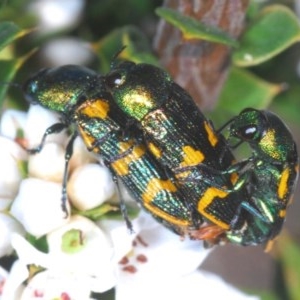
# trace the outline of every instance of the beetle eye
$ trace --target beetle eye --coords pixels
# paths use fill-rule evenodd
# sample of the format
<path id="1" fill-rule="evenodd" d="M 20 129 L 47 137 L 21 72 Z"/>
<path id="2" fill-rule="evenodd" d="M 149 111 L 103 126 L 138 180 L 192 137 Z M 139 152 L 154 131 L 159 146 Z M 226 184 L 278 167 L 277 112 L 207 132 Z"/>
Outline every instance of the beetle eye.
<path id="1" fill-rule="evenodd" d="M 124 82 L 125 81 L 124 78 L 121 73 L 117 72 L 113 72 L 107 76 L 105 80 L 107 85 L 109 88 L 113 88 L 121 86 Z"/>
<path id="2" fill-rule="evenodd" d="M 240 129 L 239 134 L 242 139 L 249 140 L 253 140 L 258 136 L 256 136 L 258 131 L 256 126 L 252 125 L 253 126 L 246 126 Z"/>

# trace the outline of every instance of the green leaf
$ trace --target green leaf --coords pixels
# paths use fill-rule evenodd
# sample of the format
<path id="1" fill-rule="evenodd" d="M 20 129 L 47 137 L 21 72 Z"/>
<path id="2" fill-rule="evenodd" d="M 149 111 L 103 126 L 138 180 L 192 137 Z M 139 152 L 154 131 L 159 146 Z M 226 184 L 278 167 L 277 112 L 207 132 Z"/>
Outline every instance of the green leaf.
<path id="1" fill-rule="evenodd" d="M 295 125 L 296 128 L 300 128 L 300 121 L 299 117 L 300 105 L 299 97 L 300 93 L 300 87 L 298 83 L 294 83 L 296 84 L 291 85 L 285 92 L 277 96 L 275 100 L 272 104 L 272 110 L 273 110 L 279 113 L 282 118 L 287 120 Z"/>
<path id="2" fill-rule="evenodd" d="M 251 66 L 259 64 L 273 57 L 287 48 L 300 40 L 300 23 L 296 15 L 290 10 L 287 7 L 279 5 L 273 5 L 267 7 L 260 13 L 255 21 L 246 30 L 240 41 L 240 46 L 233 54 L 233 61 L 236 66 Z"/>
<path id="3" fill-rule="evenodd" d="M 118 59 L 125 59 L 133 61 L 137 63 L 141 63 L 141 62 L 153 64 L 158 65 L 157 59 L 151 54 L 151 48 L 146 38 L 142 32 L 137 28 L 133 26 L 127 26 L 120 28 L 113 31 L 99 41 L 92 45 L 93 49 L 96 53 L 99 58 L 101 66 L 101 71 L 105 73 L 109 71 L 112 61 L 115 57 L 116 53 Z M 118 54 L 118 52 L 125 46 L 125 48 Z"/>
<path id="4" fill-rule="evenodd" d="M 283 273 L 283 276 L 285 280 L 285 285 L 288 293 L 290 297 L 289 299 L 300 299 L 300 291 L 299 287 L 300 277 L 300 250 L 299 245 L 295 242 L 285 233 L 279 238 L 276 245 L 278 249 L 279 257 Z"/>
<path id="5" fill-rule="evenodd" d="M 124 220 L 124 218 L 120 211 L 121 210 L 115 211 L 111 210 L 111 211 L 104 215 L 103 215 L 102 219 L 115 220 Z M 137 217 L 140 211 L 140 210 L 137 206 L 133 205 L 135 206 L 130 205 L 126 205 L 126 209 L 129 219 L 133 219 Z"/>
<path id="6" fill-rule="evenodd" d="M 1 22 L 0 25 L 0 51 L 6 46 L 11 43 L 15 40 L 27 34 L 33 30 L 31 29 L 21 29 L 13 23 L 11 22 Z"/>
<path id="7" fill-rule="evenodd" d="M 119 204 L 115 204 L 109 203 L 105 203 L 95 208 L 89 210 L 83 211 L 77 210 L 77 209 L 73 207 L 72 210 L 72 214 L 78 214 L 86 217 L 94 221 L 102 220 L 104 219 L 108 219 L 121 220 L 123 217 L 121 213 Z M 140 210 L 136 208 L 128 205 L 126 207 L 127 213 L 130 218 L 135 218 Z"/>
<path id="8" fill-rule="evenodd" d="M 106 214 L 113 211 L 113 212 L 118 211 L 119 211 L 119 206 L 108 203 L 104 203 L 104 204 L 92 209 L 84 211 L 80 211 L 74 208 L 72 208 L 72 214 L 78 214 L 89 218 L 95 221 L 100 219 Z"/>
<path id="9" fill-rule="evenodd" d="M 46 236 L 43 236 L 38 238 L 28 233 L 26 234 L 26 238 L 30 244 L 31 244 L 40 251 L 46 253 L 50 252 L 49 251 L 47 240 Z"/>
<path id="10" fill-rule="evenodd" d="M 20 59 L 12 59 L 14 60 L 0 61 L 0 109 L 3 105 L 3 101 L 10 83 L 14 77 L 17 71 L 21 64 Z"/>
<path id="11" fill-rule="evenodd" d="M 229 76 L 225 84 L 221 93 L 219 104 L 218 108 L 222 108 L 235 114 L 239 113 L 241 110 L 247 107 L 251 107 L 259 109 L 263 109 L 267 107 L 271 102 L 274 96 L 278 94 L 283 89 L 283 85 L 272 84 L 263 80 L 256 76 L 245 70 L 236 68 L 232 68 L 230 72 Z"/>
<path id="12" fill-rule="evenodd" d="M 207 114 L 215 122 L 216 129 L 226 123 L 229 119 L 238 114 L 244 109 L 250 107 L 258 109 L 264 109 L 268 107 L 276 95 L 283 90 L 284 86 L 269 83 L 256 76 L 244 69 L 233 67 L 230 71 L 228 78 L 224 85 L 220 95 L 218 103 L 213 112 Z"/>
<path id="13" fill-rule="evenodd" d="M 238 46 L 238 42 L 231 37 L 225 32 L 218 28 L 206 25 L 200 22 L 195 19 L 188 16 L 183 15 L 177 11 L 167 8 L 163 7 L 159 7 L 155 11 L 157 15 L 164 19 L 171 24 L 179 29 L 182 33 L 185 39 L 189 40 L 190 39 L 201 39 L 209 41 L 223 44 L 236 47 Z"/>
<path id="14" fill-rule="evenodd" d="M 5 95 L 8 88 L 15 75 L 18 70 L 22 65 L 35 51 L 35 49 L 27 54 L 17 59 L 7 60 L 0 60 L 0 108 L 2 108 Z"/>

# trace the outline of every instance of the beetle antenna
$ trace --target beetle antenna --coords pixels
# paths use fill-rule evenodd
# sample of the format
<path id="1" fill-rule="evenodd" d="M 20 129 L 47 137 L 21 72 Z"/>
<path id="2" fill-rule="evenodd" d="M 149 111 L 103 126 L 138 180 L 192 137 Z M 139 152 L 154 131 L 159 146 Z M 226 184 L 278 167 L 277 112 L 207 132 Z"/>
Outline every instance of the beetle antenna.
<path id="1" fill-rule="evenodd" d="M 229 126 L 230 122 L 231 124 L 235 118 L 234 116 L 233 118 L 232 118 L 220 127 L 217 131 L 217 133 L 221 133 L 225 128 Z"/>
<path id="2" fill-rule="evenodd" d="M 128 46 L 124 45 L 114 54 L 113 58 L 112 56 L 111 69 L 112 69 L 116 66 L 116 62 L 118 57 L 124 50 L 124 49 Z"/>

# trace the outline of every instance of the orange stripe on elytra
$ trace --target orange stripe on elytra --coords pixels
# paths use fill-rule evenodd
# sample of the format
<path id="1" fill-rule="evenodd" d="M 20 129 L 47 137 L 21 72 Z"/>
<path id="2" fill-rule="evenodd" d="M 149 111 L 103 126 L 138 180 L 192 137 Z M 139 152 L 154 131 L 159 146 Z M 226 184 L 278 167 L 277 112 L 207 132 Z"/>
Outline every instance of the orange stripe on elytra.
<path id="1" fill-rule="evenodd" d="M 197 150 L 192 147 L 187 145 L 182 147 L 182 150 L 184 154 L 183 156 L 183 160 L 180 164 L 181 167 L 196 165 L 202 163 L 205 158 L 205 155 L 199 150 Z"/>
<path id="2" fill-rule="evenodd" d="M 177 191 L 177 187 L 169 180 L 164 180 L 156 178 L 153 178 L 149 180 L 147 187 L 144 193 L 142 194 L 143 204 L 147 209 L 157 216 L 175 225 L 183 226 L 187 226 L 191 225 L 189 220 L 183 219 L 179 219 L 178 217 L 170 215 L 170 214 L 153 205 L 152 203 L 156 196 L 163 191 L 169 192 L 173 193 Z"/>
<path id="3" fill-rule="evenodd" d="M 290 169 L 289 168 L 285 168 L 287 169 L 284 169 L 281 175 L 281 177 L 279 182 L 278 189 L 277 194 L 278 192 L 278 197 L 281 199 L 283 199 L 288 191 L 288 181 L 290 173 Z"/>
<path id="4" fill-rule="evenodd" d="M 97 100 L 90 101 L 86 101 L 80 108 L 81 113 L 85 114 L 87 117 L 92 118 L 97 118 L 104 119 L 107 117 L 109 110 L 109 103 L 100 99 L 95 99 Z"/>
<path id="5" fill-rule="evenodd" d="M 209 123 L 205 121 L 204 123 L 204 127 L 207 133 L 208 137 L 208 139 L 210 143 L 213 147 L 218 143 L 218 138 L 213 129 Z"/>
<path id="6" fill-rule="evenodd" d="M 139 146 L 134 146 L 130 152 L 126 156 L 122 157 L 111 163 L 111 166 L 117 174 L 117 175 L 121 176 L 125 176 L 129 174 L 129 164 L 139 159 L 144 155 L 146 151 L 144 146 L 137 145 Z M 124 142 L 120 143 L 119 142 L 120 148 L 120 153 L 123 153 L 131 147 L 132 147 L 132 144 Z"/>
<path id="7" fill-rule="evenodd" d="M 229 224 L 226 223 L 217 219 L 212 215 L 207 212 L 206 209 L 214 200 L 217 197 L 221 198 L 225 198 L 228 194 L 229 193 L 218 189 L 214 187 L 211 187 L 207 189 L 203 195 L 199 200 L 198 205 L 198 211 L 205 217 L 220 227 L 225 229 L 229 229 Z"/>

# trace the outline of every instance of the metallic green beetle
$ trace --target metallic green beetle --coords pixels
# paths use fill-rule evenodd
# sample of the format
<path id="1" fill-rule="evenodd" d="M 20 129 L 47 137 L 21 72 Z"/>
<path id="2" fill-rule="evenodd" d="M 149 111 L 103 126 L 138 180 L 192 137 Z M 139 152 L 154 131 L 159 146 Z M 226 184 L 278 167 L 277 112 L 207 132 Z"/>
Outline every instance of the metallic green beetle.
<path id="1" fill-rule="evenodd" d="M 29 151 L 33 153 L 40 151 L 48 135 L 59 132 L 72 126 L 76 130 L 71 138 L 66 151 L 66 165 L 63 186 L 63 207 L 65 207 L 68 162 L 72 154 L 73 141 L 77 135 L 81 136 L 88 150 L 93 152 L 101 157 L 114 175 L 122 181 L 137 202 L 156 219 L 165 226 L 180 235 L 184 235 L 191 230 L 200 229 L 203 219 L 201 215 L 195 215 L 185 202 L 190 196 L 183 188 L 179 189 L 174 181 L 156 161 L 143 144 L 133 137 L 124 134 L 125 120 L 121 111 L 110 98 L 110 96 L 106 91 L 102 76 L 91 70 L 77 65 L 67 65 L 56 68 L 42 70 L 30 78 L 24 85 L 24 94 L 30 104 L 38 104 L 60 115 L 62 122 L 53 125 L 46 130 L 40 145 Z M 121 201 L 121 208 L 129 228 L 131 226 L 126 214 L 124 203 Z"/>
<path id="2" fill-rule="evenodd" d="M 248 108 L 243 111 L 229 122 L 230 139 L 236 138 L 243 142 L 248 143 L 252 150 L 252 157 L 238 163 L 230 169 L 240 174 L 239 180 L 241 185 L 246 185 L 250 196 L 250 201 L 253 202 L 261 214 L 267 218 L 268 222 L 263 222 L 258 218 L 251 216 L 247 226 L 243 231 L 237 232 L 233 231 L 227 234 L 228 239 L 233 243 L 244 244 L 250 244 L 265 243 L 275 238 L 280 232 L 286 216 L 286 209 L 293 196 L 297 181 L 299 168 L 298 161 L 298 156 L 296 144 L 290 131 L 278 116 L 271 112 L 267 111 L 262 111 Z"/>
<path id="3" fill-rule="evenodd" d="M 238 174 L 233 172 L 225 172 L 231 167 L 235 160 L 223 136 L 215 131 L 211 123 L 197 107 L 190 96 L 179 86 L 175 83 L 164 70 L 148 64 L 137 64 L 127 61 L 115 66 L 105 77 L 106 84 L 114 100 L 118 105 L 142 130 L 144 140 L 148 148 L 159 162 L 174 173 L 177 181 L 183 186 L 189 190 L 191 195 L 190 201 L 196 210 L 207 220 L 225 231 L 245 228 L 245 215 L 253 215 L 264 222 L 268 222 L 265 216 L 261 214 L 255 204 L 249 201 L 248 191 L 246 187 L 235 189 L 235 183 L 238 179 Z"/>

